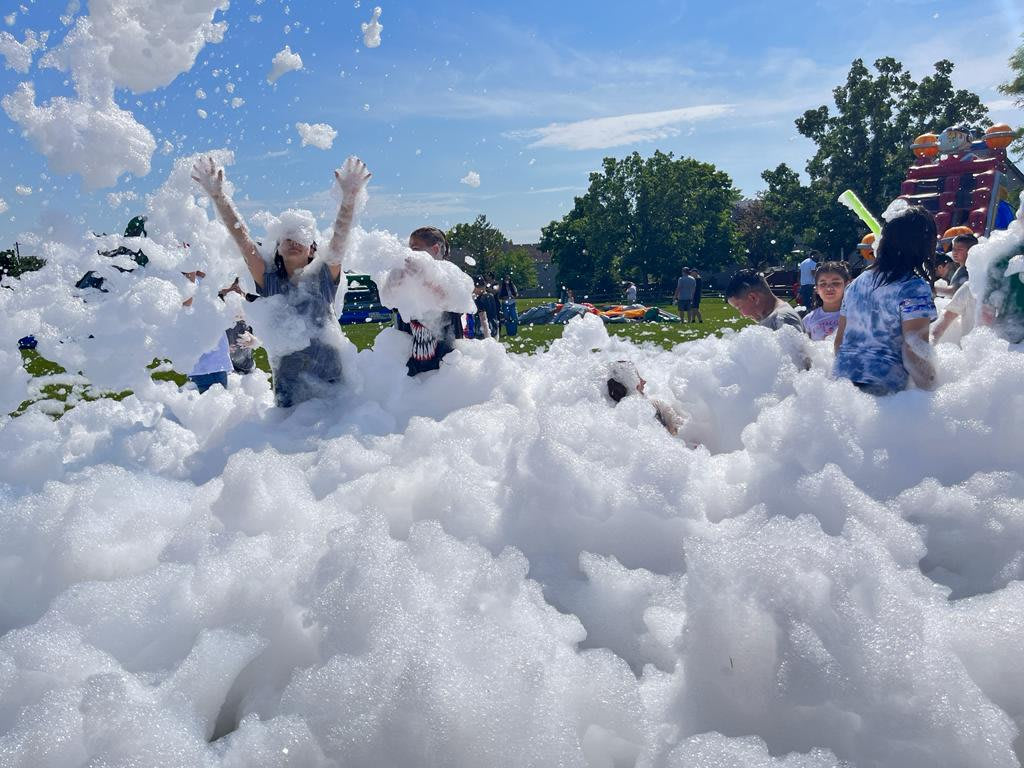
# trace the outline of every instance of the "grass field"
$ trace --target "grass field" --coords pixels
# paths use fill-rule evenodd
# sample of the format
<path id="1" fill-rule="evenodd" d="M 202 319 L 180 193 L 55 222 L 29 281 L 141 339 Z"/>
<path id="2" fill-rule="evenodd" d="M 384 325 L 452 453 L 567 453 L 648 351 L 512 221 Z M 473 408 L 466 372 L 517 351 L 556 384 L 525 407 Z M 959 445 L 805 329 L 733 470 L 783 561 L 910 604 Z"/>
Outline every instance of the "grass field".
<path id="1" fill-rule="evenodd" d="M 33 408 L 57 419 L 77 403 L 104 397 L 123 400 L 130 392 L 95 392 L 83 376 L 69 373 L 34 350 L 22 350 L 24 368 L 33 377 L 29 387 L 29 396 L 12 415 L 18 416 Z M 681 343 L 720 333 L 725 328 L 737 329 L 749 324 L 719 297 L 705 297 L 700 304 L 704 322 L 698 324 L 668 323 L 638 323 L 610 324 L 606 326 L 610 334 L 627 337 L 637 343 L 651 342 L 668 349 Z M 564 325 L 522 325 L 516 337 L 502 337 L 502 342 L 511 353 L 530 354 L 545 351 L 553 341 L 561 336 Z M 370 323 L 361 325 L 346 325 L 342 327 L 344 333 L 360 350 L 372 347 L 377 335 L 388 323 Z M 154 369 L 152 379 L 172 381 L 181 386 L 187 382 L 187 376 L 160 365 L 160 361 L 154 361 L 150 368 Z M 531 307 L 548 302 L 552 299 L 524 299 L 516 302 L 520 315 Z M 271 369 L 264 349 L 257 349 L 254 356 L 257 367 L 269 373 Z M 661 308 L 674 315 L 677 309 L 671 304 L 659 304 Z"/>
<path id="2" fill-rule="evenodd" d="M 670 348 L 680 343 L 697 339 L 730 328 L 737 329 L 749 324 L 720 297 L 705 297 L 701 303 L 701 311 L 705 322 L 693 325 L 678 323 L 638 323 L 610 324 L 606 326 L 610 334 L 624 336 L 638 343 L 651 342 Z M 502 341 L 510 352 L 529 354 L 546 349 L 555 339 L 560 338 L 564 325 L 536 325 L 520 327 L 517 337 L 503 337 Z M 345 334 L 360 350 L 372 346 L 374 339 L 386 324 L 368 324 L 360 326 L 347 325 L 342 328 Z M 520 315 L 532 307 L 549 302 L 553 299 L 522 299 L 516 303 Z M 658 304 L 659 308 L 676 315 L 676 307 L 672 304 Z"/>

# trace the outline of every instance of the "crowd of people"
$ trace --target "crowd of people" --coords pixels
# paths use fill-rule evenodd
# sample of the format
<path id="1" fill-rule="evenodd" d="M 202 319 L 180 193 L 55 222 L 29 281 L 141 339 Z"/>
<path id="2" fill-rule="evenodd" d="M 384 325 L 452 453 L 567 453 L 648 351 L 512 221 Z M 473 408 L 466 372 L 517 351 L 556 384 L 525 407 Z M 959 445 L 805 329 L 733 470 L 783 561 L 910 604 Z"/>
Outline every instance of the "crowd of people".
<path id="1" fill-rule="evenodd" d="M 904 390 L 911 380 L 918 388 L 931 389 L 937 380 L 932 344 L 940 340 L 955 320 L 960 319 L 962 336 L 972 331 L 979 316 L 1014 344 L 1024 340 L 1020 314 L 1022 307 L 1006 295 L 1014 290 L 1013 274 L 1007 282 L 1003 263 L 995 265 L 985 279 L 1007 287 L 988 292 L 981 312 L 970 283 L 966 264 L 970 249 L 980 242 L 973 234 L 961 234 L 952 239 L 950 255 L 936 250 L 938 239 L 933 215 L 921 206 L 909 206 L 885 222 L 871 265 L 853 279 L 845 262 L 817 262 L 809 256 L 799 266 L 804 315 L 775 295 L 762 275 L 747 269 L 735 274 L 724 292 L 728 303 L 742 315 L 773 331 L 788 326 L 804 332 L 813 341 L 833 338 L 835 355 L 833 376 L 850 380 L 864 392 L 882 395 Z M 950 298 L 939 320 L 935 297 Z"/>
<path id="2" fill-rule="evenodd" d="M 936 253 L 937 233 L 933 216 L 920 206 L 910 206 L 885 222 L 869 267 L 854 277 L 844 261 L 817 262 L 812 255 L 799 264 L 801 311 L 775 295 L 762 274 L 744 269 L 734 275 L 725 289 L 725 300 L 742 315 L 771 330 L 795 329 L 815 341 L 832 338 L 835 354 L 833 376 L 846 379 L 865 392 L 882 396 L 905 389 L 910 381 L 924 389 L 933 387 L 937 377 L 932 347 L 958 318 L 966 335 L 980 312 L 968 281 L 967 254 L 978 241 L 972 234 L 956 237 L 950 254 Z M 271 360 L 276 404 L 284 408 L 314 397 L 341 380 L 343 373 L 339 350 L 322 331 L 338 327 L 333 307 L 341 274 L 341 259 L 353 222 L 356 199 L 371 177 L 363 162 L 352 157 L 334 174 L 343 194 L 331 240 L 321 258 L 315 240 L 316 222 L 306 213 L 287 211 L 276 237 L 273 264 L 266 264 L 224 188 L 224 171 L 208 159 L 196 163 L 192 175 L 209 196 L 240 251 L 260 297 L 284 296 L 292 312 L 307 319 L 310 332 L 307 347 Z M 439 310 L 422 317 L 404 317 L 396 310 L 394 327 L 412 337 L 406 370 L 411 377 L 438 368 L 460 338 L 498 338 L 503 324 L 507 334 L 516 334 L 518 289 L 508 276 L 499 283 L 491 276 L 474 281 L 475 314 Z M 218 348 L 202 356 L 191 376 L 200 389 L 223 382 L 223 370 L 251 370 L 252 332 L 241 315 Z M 696 269 L 684 266 L 672 297 L 683 323 L 701 323 L 702 276 Z M 608 396 L 616 403 L 629 395 L 644 395 L 644 381 L 629 361 L 616 362 L 607 380 Z M 410 234 L 409 248 L 443 261 L 449 258 L 449 244 L 441 229 L 423 226 Z M 682 419 L 661 401 L 652 402 L 659 421 L 675 435 Z M 415 278 L 415 264 L 410 261 L 387 277 L 387 281 Z M 989 307 L 980 313 L 988 324 L 996 325 L 1007 307 Z M 624 293 L 628 304 L 636 301 L 637 287 L 627 282 Z M 940 321 L 934 297 L 949 299 Z M 237 281 L 223 292 L 242 293 Z M 573 301 L 569 290 L 562 300 Z"/>

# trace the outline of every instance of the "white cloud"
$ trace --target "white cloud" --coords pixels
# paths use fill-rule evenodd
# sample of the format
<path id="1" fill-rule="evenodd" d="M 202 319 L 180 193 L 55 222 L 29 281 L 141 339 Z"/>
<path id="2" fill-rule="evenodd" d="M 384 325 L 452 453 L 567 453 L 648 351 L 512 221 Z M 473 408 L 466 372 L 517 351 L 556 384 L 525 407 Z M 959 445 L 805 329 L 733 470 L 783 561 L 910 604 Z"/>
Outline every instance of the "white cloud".
<path id="1" fill-rule="evenodd" d="M 7 211 L 9 207 L 6 201 L 2 198 L 0 198 L 0 214 L 1 214 Z"/>
<path id="2" fill-rule="evenodd" d="M 15 37 L 6 31 L 0 31 L 0 53 L 5 59 L 7 68 L 23 73 L 27 73 L 31 65 L 34 52 L 42 47 L 44 41 L 37 38 L 34 31 L 28 30 L 25 34 L 25 39 L 24 43 L 19 43 Z"/>
<path id="3" fill-rule="evenodd" d="M 292 52 L 287 44 L 284 48 L 275 55 L 272 61 L 272 68 L 267 77 L 268 82 L 274 83 L 282 76 L 288 72 L 303 69 L 303 63 L 300 55 Z"/>
<path id="4" fill-rule="evenodd" d="M 20 196 L 27 196 L 31 195 L 33 191 L 31 187 L 26 186 L 22 185 L 17 185 L 15 188 L 15 192 Z"/>
<path id="5" fill-rule="evenodd" d="M 326 150 L 331 148 L 338 132 L 330 125 L 322 123 L 313 124 L 298 122 L 295 126 L 301 138 L 301 142 L 302 146 L 310 145 L 318 148 L 322 150 Z"/>
<path id="6" fill-rule="evenodd" d="M 733 106 L 728 104 L 711 104 L 664 111 L 632 114 L 590 119 L 569 123 L 554 123 L 541 128 L 505 134 L 511 138 L 534 139 L 529 147 L 549 147 L 576 150 L 601 149 L 661 139 L 678 135 L 681 131 L 678 125 L 722 117 L 733 112 Z"/>
<path id="7" fill-rule="evenodd" d="M 481 181 L 479 173 L 471 170 L 459 182 L 473 188 L 479 188 Z"/>

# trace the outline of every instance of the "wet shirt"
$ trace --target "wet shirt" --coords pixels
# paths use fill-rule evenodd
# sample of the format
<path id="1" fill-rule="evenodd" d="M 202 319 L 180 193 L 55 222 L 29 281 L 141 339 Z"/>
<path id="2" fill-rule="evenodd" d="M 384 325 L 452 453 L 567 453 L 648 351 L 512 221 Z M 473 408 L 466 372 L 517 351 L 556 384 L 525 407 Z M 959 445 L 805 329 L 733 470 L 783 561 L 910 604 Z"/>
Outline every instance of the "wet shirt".
<path id="1" fill-rule="evenodd" d="M 323 394 L 326 385 L 338 382 L 342 377 L 340 351 L 335 347 L 314 335 L 306 348 L 283 356 L 274 367 L 275 400 L 280 407 L 288 407 Z M 312 328 L 327 328 L 338 322 L 333 305 L 338 286 L 326 264 L 320 264 L 318 271 L 311 275 L 304 274 L 296 283 L 274 270 L 267 270 L 264 274 L 262 287 L 256 286 L 260 296 L 267 297 L 278 295 L 286 296 L 292 310 L 307 321 Z"/>
<path id="2" fill-rule="evenodd" d="M 758 325 L 774 330 L 778 330 L 787 325 L 795 328 L 802 333 L 804 332 L 804 327 L 799 313 L 791 306 L 788 303 L 778 300 L 774 311 L 758 322 Z"/>
<path id="3" fill-rule="evenodd" d="M 412 350 L 407 363 L 407 376 L 414 376 L 423 372 L 438 369 L 444 356 L 454 349 L 454 340 L 463 337 L 461 315 L 457 313 L 447 312 L 440 313 L 440 323 L 436 328 L 434 323 L 425 324 L 417 320 L 406 322 L 395 309 L 395 328 L 412 336 Z"/>
<path id="4" fill-rule="evenodd" d="M 811 339 L 816 341 L 825 339 L 832 335 L 837 329 L 840 316 L 840 309 L 833 312 L 826 312 L 822 307 L 818 307 L 807 314 L 803 319 L 803 325 L 808 335 Z"/>
<path id="5" fill-rule="evenodd" d="M 843 338 L 835 360 L 833 372 L 836 378 L 846 378 L 874 392 L 885 393 L 900 391 L 907 387 L 908 373 L 903 364 L 902 348 L 904 337 L 902 327 L 904 321 L 919 318 L 935 319 L 937 315 L 930 288 L 922 278 L 914 277 L 884 285 L 878 285 L 878 273 L 869 270 L 850 283 L 845 292 L 840 311 L 846 322 Z"/>

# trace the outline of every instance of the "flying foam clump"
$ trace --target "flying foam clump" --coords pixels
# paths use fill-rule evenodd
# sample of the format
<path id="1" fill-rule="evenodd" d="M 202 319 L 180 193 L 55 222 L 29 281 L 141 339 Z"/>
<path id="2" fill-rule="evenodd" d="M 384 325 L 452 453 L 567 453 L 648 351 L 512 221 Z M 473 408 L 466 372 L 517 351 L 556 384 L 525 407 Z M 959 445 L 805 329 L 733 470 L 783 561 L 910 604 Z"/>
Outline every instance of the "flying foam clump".
<path id="1" fill-rule="evenodd" d="M 383 27 L 379 21 L 382 11 L 382 7 L 378 6 L 373 9 L 371 21 L 360 23 L 364 41 L 364 45 L 368 48 L 375 48 L 381 46 L 381 34 Z"/>
<path id="2" fill-rule="evenodd" d="M 289 72 L 303 69 L 303 63 L 300 55 L 291 51 L 290 46 L 287 45 L 275 55 L 272 61 L 271 71 L 267 74 L 267 81 L 273 84 L 281 77 Z"/>
<path id="3" fill-rule="evenodd" d="M 37 106 L 33 82 L 23 82 L 1 101 L 5 111 L 57 173 L 79 173 L 86 188 L 113 187 L 124 173 L 146 176 L 157 145 L 152 133 L 129 111 L 121 108 L 114 99 L 115 88 L 126 88 L 141 94 L 167 85 L 179 75 L 191 69 L 206 43 L 221 43 L 227 24 L 212 19 L 225 6 L 221 0 L 173 1 L 157 5 L 139 0 L 106 0 L 90 3 L 88 16 L 79 17 L 59 45 L 40 58 L 40 66 L 69 72 L 75 89 L 75 97 L 57 96 Z M 23 50 L 15 55 L 15 67 L 26 72 Z M 23 47 L 35 50 L 28 37 Z"/>
<path id="4" fill-rule="evenodd" d="M 0 55 L 4 56 L 6 68 L 25 74 L 29 72 L 35 52 L 46 44 L 47 32 L 38 38 L 33 30 L 26 30 L 24 42 L 18 42 L 16 38 L 8 32 L 0 30 Z"/>
<path id="5" fill-rule="evenodd" d="M 309 145 L 324 150 L 330 149 L 333 145 L 334 140 L 337 136 L 337 131 L 330 125 L 323 123 L 310 124 L 303 122 L 295 123 L 295 127 L 301 138 L 301 145 L 305 146 Z"/>

